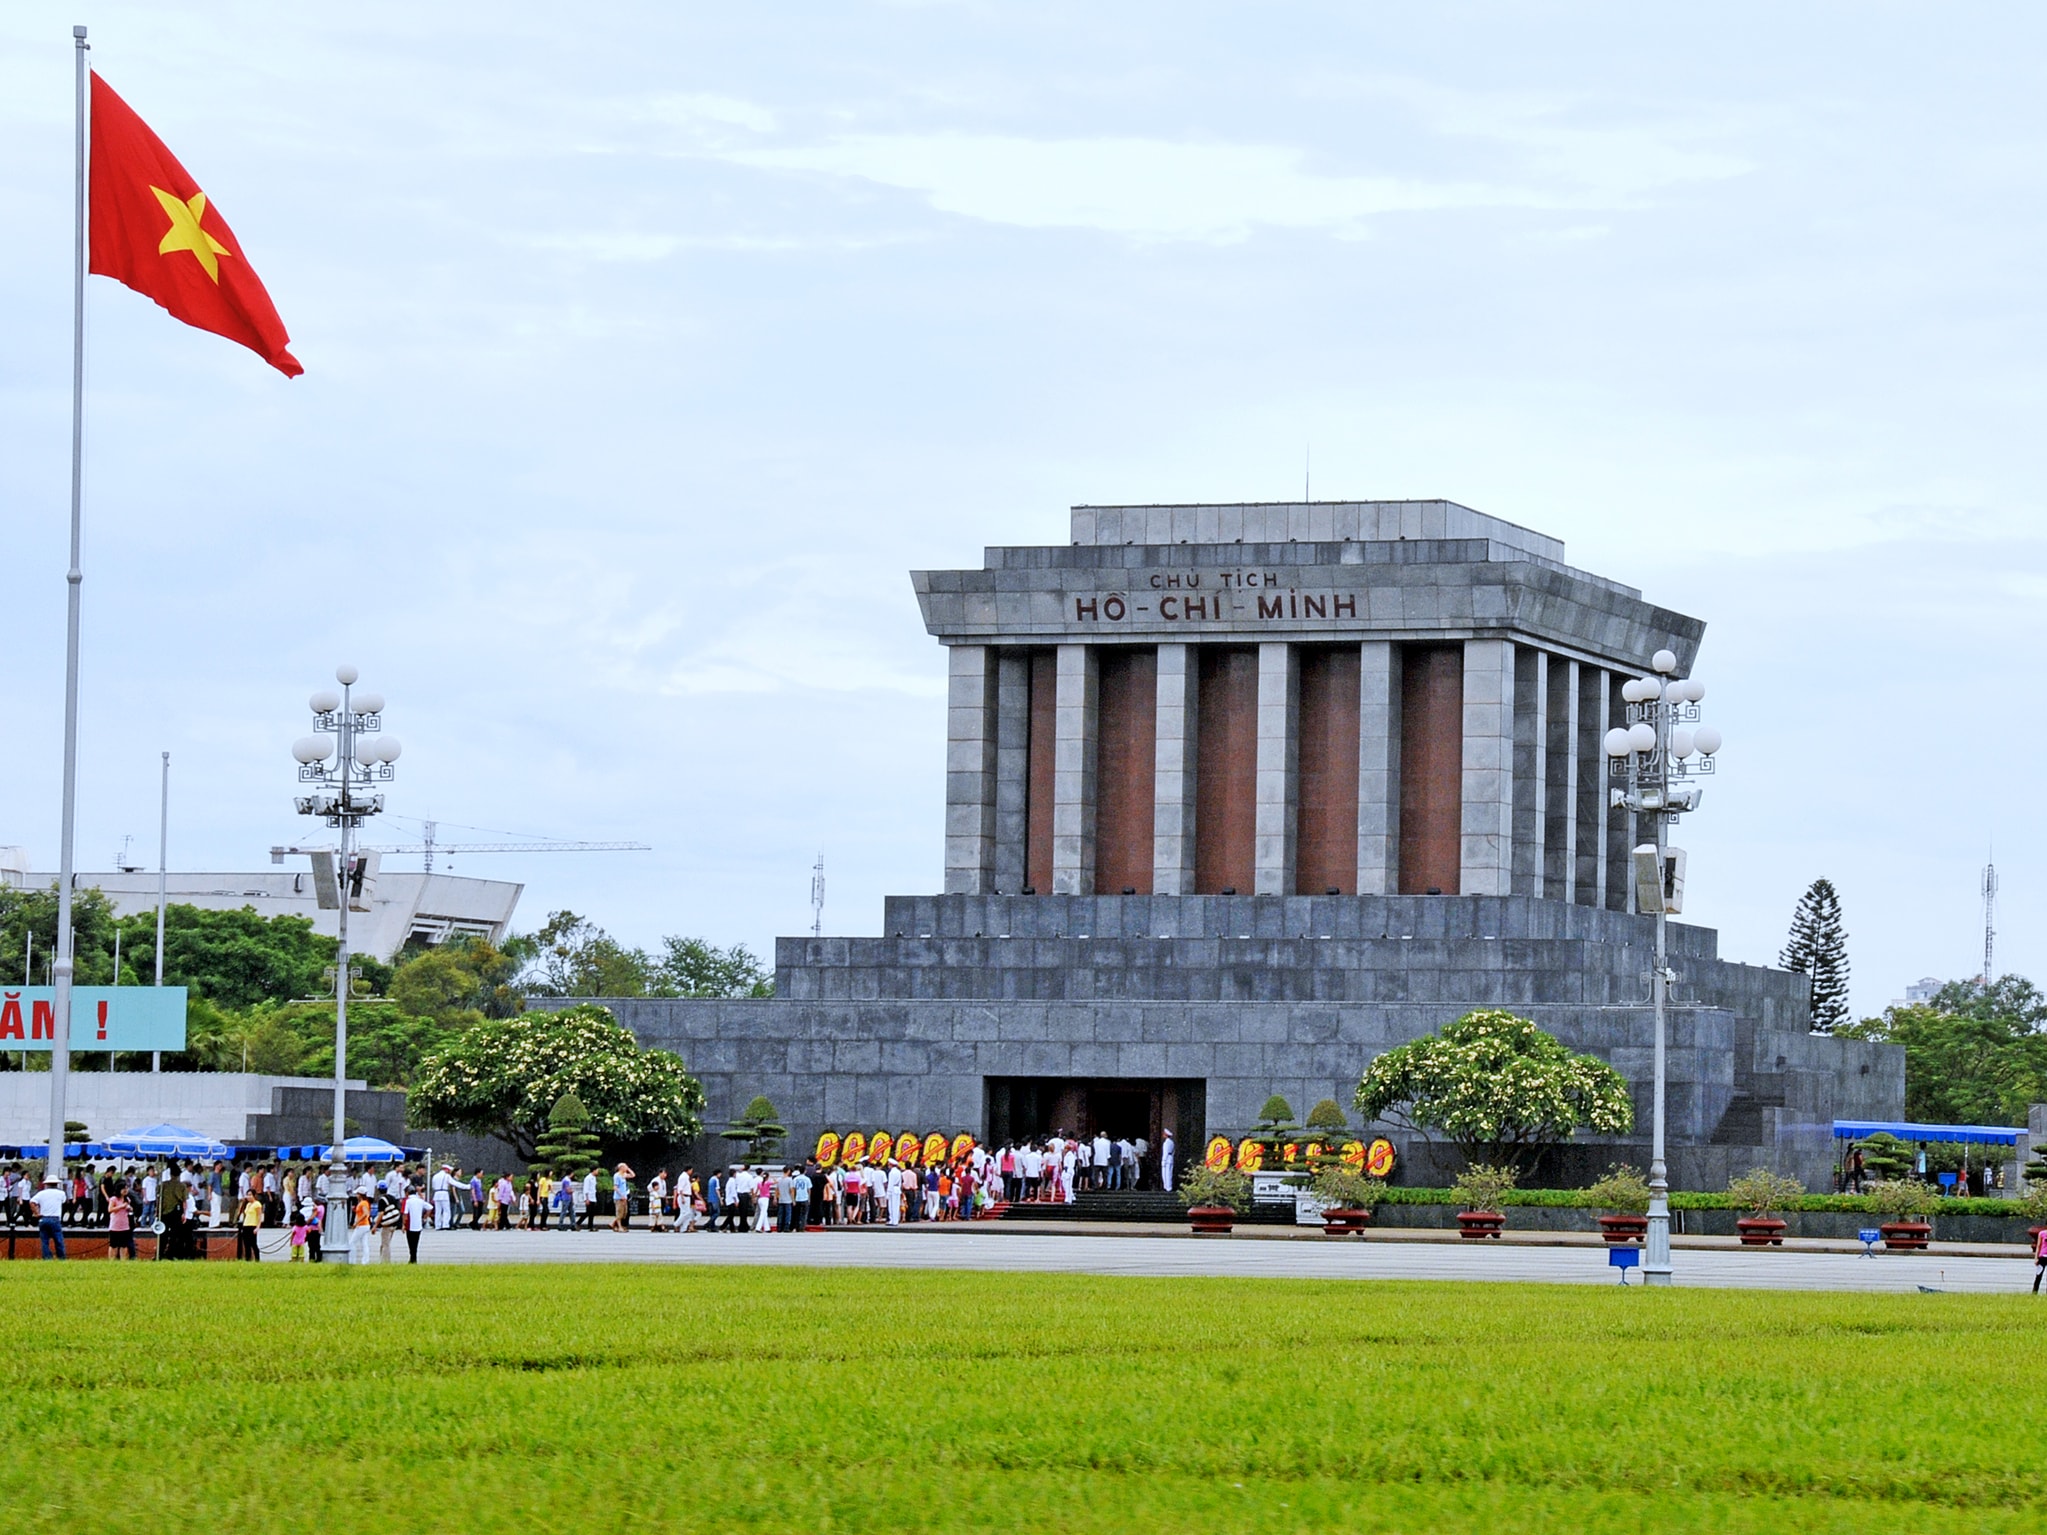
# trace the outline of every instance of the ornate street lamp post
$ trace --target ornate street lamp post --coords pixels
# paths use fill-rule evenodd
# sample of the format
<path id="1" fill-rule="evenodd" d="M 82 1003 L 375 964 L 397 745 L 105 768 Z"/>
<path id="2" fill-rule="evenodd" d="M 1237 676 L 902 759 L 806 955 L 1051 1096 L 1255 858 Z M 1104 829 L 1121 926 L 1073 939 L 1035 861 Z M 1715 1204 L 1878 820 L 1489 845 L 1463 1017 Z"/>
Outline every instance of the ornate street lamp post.
<path id="1" fill-rule="evenodd" d="M 1648 1226 L 1643 1274 L 1646 1284 L 1667 1285 L 1672 1282 L 1666 1149 L 1666 1009 L 1672 974 L 1667 965 L 1666 916 L 1682 911 L 1684 853 L 1668 845 L 1668 828 L 1699 805 L 1703 790 L 1686 779 L 1713 774 L 1723 737 L 1717 728 L 1697 725 L 1705 688 L 1696 678 L 1671 678 L 1678 664 L 1675 654 L 1665 648 L 1652 657 L 1653 675 L 1627 681 L 1621 689 L 1629 725 L 1609 730 L 1604 741 L 1610 776 L 1628 783 L 1610 790 L 1610 803 L 1647 818 L 1655 835 L 1632 850 L 1637 910 L 1655 916 L 1655 941 L 1652 995 L 1654 1022 L 1653 1115 Z"/>
<path id="2" fill-rule="evenodd" d="M 341 834 L 334 875 L 338 883 L 338 937 L 335 971 L 336 997 L 333 1142 L 323 1190 L 327 1206 L 321 1246 L 339 1261 L 347 1262 L 349 1177 L 345 1163 L 347 1007 L 350 991 L 349 910 L 362 889 L 364 872 L 356 848 L 356 832 L 363 822 L 384 808 L 384 798 L 371 785 L 391 780 L 402 747 L 396 739 L 381 735 L 384 698 L 372 692 L 352 692 L 360 673 L 345 663 L 334 672 L 342 692 L 322 689 L 308 699 L 317 732 L 293 743 L 299 782 L 312 788 L 295 799 L 299 814 L 318 816 Z M 323 881 L 322 854 L 315 854 L 316 884 Z"/>

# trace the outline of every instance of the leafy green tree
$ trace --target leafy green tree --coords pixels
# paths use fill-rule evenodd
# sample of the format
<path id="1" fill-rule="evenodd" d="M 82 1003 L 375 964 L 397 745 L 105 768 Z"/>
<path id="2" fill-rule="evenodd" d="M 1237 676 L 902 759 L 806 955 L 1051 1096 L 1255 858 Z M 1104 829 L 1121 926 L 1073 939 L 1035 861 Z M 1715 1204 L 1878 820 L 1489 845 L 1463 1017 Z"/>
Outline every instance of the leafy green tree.
<path id="1" fill-rule="evenodd" d="M 601 928 L 570 910 L 553 911 L 533 938 L 533 958 L 524 980 L 529 994 L 551 997 L 639 997 L 654 993 L 660 968 L 646 951 L 621 944 Z"/>
<path id="2" fill-rule="evenodd" d="M 538 1137 L 533 1150 L 532 1163 L 536 1168 L 556 1170 L 567 1175 L 579 1175 L 598 1164 L 601 1154 L 601 1139 L 589 1130 L 591 1115 L 580 1099 L 571 1091 L 558 1099 L 548 1114 L 547 1127 Z"/>
<path id="3" fill-rule="evenodd" d="M 475 1005 L 481 985 L 479 976 L 461 953 L 442 948 L 431 949 L 397 967 L 387 995 L 407 1015 L 432 1020 L 446 1028 L 462 1028 L 481 1020 L 484 1014 Z"/>
<path id="4" fill-rule="evenodd" d="M 1381 1118 L 1429 1137 L 1444 1136 L 1472 1163 L 1525 1168 L 1544 1145 L 1564 1140 L 1580 1127 L 1615 1135 L 1633 1128 L 1632 1102 L 1622 1074 L 1594 1056 L 1573 1052 L 1537 1025 L 1503 1010 L 1483 1009 L 1470 1012 L 1435 1033 L 1384 1053 L 1364 1072 L 1353 1101 L 1366 1122 Z"/>
<path id="5" fill-rule="evenodd" d="M 56 885 L 37 888 L 0 886 L 0 984 L 48 985 L 48 967 L 55 955 L 58 903 Z M 112 950 L 115 919 L 107 898 L 96 888 L 85 887 L 74 891 L 73 924 L 77 985 L 112 985 Z M 124 938 L 123 964 L 126 969 L 130 959 Z M 32 974 L 28 969 L 31 936 L 33 940 Z"/>
<path id="6" fill-rule="evenodd" d="M 771 1101 L 764 1096 L 756 1095 L 748 1104 L 737 1121 L 721 1133 L 722 1137 L 744 1147 L 748 1161 L 773 1161 L 788 1133 Z"/>
<path id="7" fill-rule="evenodd" d="M 664 941 L 655 995 L 691 998 L 769 997 L 775 994 L 772 972 L 741 943 L 722 949 L 702 939 L 667 936 Z"/>
<path id="8" fill-rule="evenodd" d="M 239 1012 L 219 1008 L 203 998 L 194 998 L 188 1008 L 187 1050 L 164 1058 L 170 1069 L 262 1072 L 277 1075 L 330 1076 L 333 1069 L 334 1005 L 324 1000 L 264 1004 Z M 434 1020 L 409 1015 L 392 1002 L 374 997 L 353 999 L 349 1012 L 348 1074 L 378 1088 L 407 1088 L 423 1060 L 454 1033 Z"/>
<path id="9" fill-rule="evenodd" d="M 1820 877 L 1809 886 L 1795 909 L 1787 942 L 1778 961 L 1786 969 L 1809 976 L 1811 983 L 1811 1025 L 1813 1032 L 1828 1034 L 1850 1022 L 1848 994 L 1850 969 L 1838 895 L 1830 881 Z"/>
<path id="10" fill-rule="evenodd" d="M 1932 1123 L 2025 1125 L 2028 1105 L 2047 1098 L 2047 997 L 2021 976 L 2005 976 L 1988 988 L 1974 981 L 1949 983 L 1929 1003 L 1890 1007 L 1882 1016 L 1843 1027 L 1845 1036 L 1901 1045 L 1905 1051 L 1907 1118 Z"/>
<path id="11" fill-rule="evenodd" d="M 581 1003 L 558 1012 L 529 1012 L 512 1019 L 487 1019 L 462 1031 L 422 1062 L 408 1099 L 408 1117 L 414 1125 L 494 1135 L 528 1163 L 554 1104 L 573 1092 L 591 1112 L 590 1129 L 607 1141 L 622 1142 L 658 1137 L 676 1141 L 691 1140 L 702 1131 L 703 1088 L 674 1053 L 645 1047 L 602 1006 Z"/>

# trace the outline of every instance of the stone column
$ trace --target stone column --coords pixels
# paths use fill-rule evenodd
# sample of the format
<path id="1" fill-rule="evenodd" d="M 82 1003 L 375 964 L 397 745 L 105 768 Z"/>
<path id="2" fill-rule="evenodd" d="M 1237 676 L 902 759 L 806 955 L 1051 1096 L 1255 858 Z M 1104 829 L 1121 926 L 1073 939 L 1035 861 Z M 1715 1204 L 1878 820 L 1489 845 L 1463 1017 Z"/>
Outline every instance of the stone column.
<path id="1" fill-rule="evenodd" d="M 993 890 L 1004 894 L 1017 895 L 1028 881 L 1025 865 L 1028 836 L 1029 702 L 1029 660 L 1017 651 L 999 651 L 996 669 L 995 836 Z"/>
<path id="2" fill-rule="evenodd" d="M 992 885 L 995 826 L 995 730 L 991 704 L 992 652 L 987 646 L 949 645 L 946 847 L 945 892 L 971 894 L 985 894 Z"/>
<path id="3" fill-rule="evenodd" d="M 1592 780 L 1588 797 L 1594 808 L 1588 839 L 1594 849 L 1594 868 L 1590 904 L 1604 909 L 1608 904 L 1608 876 L 1611 817 L 1607 803 L 1606 786 L 1609 781 L 1602 741 L 1610 725 L 1611 677 L 1602 667 L 1590 671 L 1593 711 L 1587 734 L 1589 745 L 1587 767 Z"/>
<path id="4" fill-rule="evenodd" d="M 1254 893 L 1285 895 L 1293 892 L 1295 860 L 1295 807 L 1297 795 L 1298 715 L 1298 677 L 1293 647 L 1285 642 L 1266 642 L 1259 645 Z"/>
<path id="5" fill-rule="evenodd" d="M 1097 714 L 1097 674 L 1094 652 L 1088 645 L 1059 645 L 1057 652 L 1053 833 L 1053 894 L 1092 894 L 1095 859 L 1094 826 Z"/>
<path id="6" fill-rule="evenodd" d="M 1546 827 L 1545 805 L 1548 759 L 1548 653 L 1531 647 L 1515 646 L 1515 688 L 1513 704 L 1513 820 L 1512 889 L 1514 894 L 1539 896 L 1543 893 Z"/>
<path id="7" fill-rule="evenodd" d="M 1460 891 L 1469 895 L 1504 895 L 1512 892 L 1513 782 L 1514 644 L 1500 640 L 1469 640 L 1464 645 Z"/>
<path id="8" fill-rule="evenodd" d="M 1577 838 L 1579 781 L 1578 718 L 1579 662 L 1552 658 L 1549 665 L 1548 744 L 1547 754 L 1545 867 L 1544 894 L 1551 899 L 1575 902 L 1577 885 Z"/>
<path id="9" fill-rule="evenodd" d="M 1161 895 L 1193 894 L 1195 878 L 1196 730 L 1198 689 L 1198 653 L 1188 644 L 1161 644 L 1157 651 L 1155 819 L 1153 891 Z"/>
<path id="10" fill-rule="evenodd" d="M 1397 890 L 1399 843 L 1399 696 L 1394 645 L 1387 641 L 1363 641 L 1360 672 L 1359 815 L 1357 892 L 1362 895 L 1390 894 Z"/>
<path id="11" fill-rule="evenodd" d="M 1633 911 L 1635 907 L 1630 854 L 1636 840 L 1635 819 L 1630 811 L 1607 805 L 1606 787 L 1614 782 L 1606 772 L 1606 759 L 1601 755 L 1602 808 L 1602 824 L 1606 839 L 1604 904 L 1611 910 Z M 1618 690 L 1628 678 L 1619 672 L 1607 672 L 1605 676 L 1607 729 L 1626 725 L 1626 705 Z"/>

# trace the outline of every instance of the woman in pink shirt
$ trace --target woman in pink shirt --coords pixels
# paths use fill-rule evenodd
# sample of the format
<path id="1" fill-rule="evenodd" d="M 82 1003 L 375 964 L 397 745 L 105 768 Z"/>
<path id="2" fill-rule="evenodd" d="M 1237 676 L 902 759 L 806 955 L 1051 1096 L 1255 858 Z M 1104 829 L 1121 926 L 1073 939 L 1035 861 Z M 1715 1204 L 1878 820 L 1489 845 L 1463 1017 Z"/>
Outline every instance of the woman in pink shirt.
<path id="1" fill-rule="evenodd" d="M 108 1254 L 111 1259 L 134 1259 L 133 1208 L 127 1196 L 127 1184 L 123 1182 L 117 1186 L 108 1203 Z"/>

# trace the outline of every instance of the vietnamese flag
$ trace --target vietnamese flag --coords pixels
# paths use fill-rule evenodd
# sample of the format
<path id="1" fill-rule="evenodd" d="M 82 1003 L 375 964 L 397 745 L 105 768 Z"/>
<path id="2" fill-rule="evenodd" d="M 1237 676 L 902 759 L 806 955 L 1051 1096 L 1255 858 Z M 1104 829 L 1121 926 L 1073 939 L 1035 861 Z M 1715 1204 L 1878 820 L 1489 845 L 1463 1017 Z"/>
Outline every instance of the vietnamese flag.
<path id="1" fill-rule="evenodd" d="M 217 209 L 184 168 L 132 109 L 95 72 L 91 78 L 90 157 L 90 272 L 109 276 L 152 299 L 177 319 L 245 345 L 290 377 L 304 370 L 287 349 L 288 335 L 267 293 Z"/>

